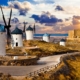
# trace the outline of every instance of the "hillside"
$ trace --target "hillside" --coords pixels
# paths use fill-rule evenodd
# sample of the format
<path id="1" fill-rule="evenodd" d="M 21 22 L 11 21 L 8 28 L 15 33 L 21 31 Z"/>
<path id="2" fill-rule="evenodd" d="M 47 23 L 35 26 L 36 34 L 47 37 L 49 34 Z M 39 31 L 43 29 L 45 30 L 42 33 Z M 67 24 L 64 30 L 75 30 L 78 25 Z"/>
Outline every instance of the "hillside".
<path id="1" fill-rule="evenodd" d="M 57 43 L 58 44 L 53 43 L 49 43 L 42 41 L 36 40 L 32 40 L 34 41 L 24 41 L 24 46 L 28 46 L 26 45 L 31 46 L 37 46 L 39 48 L 35 49 L 26 49 L 26 52 L 30 55 L 44 56 L 52 55 L 57 54 L 61 54 L 62 53 L 72 51 L 68 48 L 63 46 L 61 46 Z"/>
<path id="2" fill-rule="evenodd" d="M 75 55 L 64 57 L 63 60 L 58 67 L 54 70 L 54 69 L 48 72 L 39 74 L 39 76 L 36 76 L 32 78 L 26 78 L 23 80 L 80 80 L 80 54 L 76 55 Z"/>
<path id="3" fill-rule="evenodd" d="M 80 51 L 80 41 L 74 40 L 67 40 L 66 43 L 66 47 L 67 47 L 72 50 L 75 50 Z"/>
<path id="4" fill-rule="evenodd" d="M 42 41 L 36 40 L 26 41 L 26 39 L 23 43 L 23 46 L 25 47 L 19 48 L 18 47 L 13 49 L 9 48 L 6 49 L 7 53 L 18 55 L 25 55 L 23 54 L 28 53 L 28 55 L 35 55 L 40 57 L 41 56 L 45 56 L 57 54 L 61 54 L 62 53 L 72 51 L 68 48 L 63 46 L 58 45 L 60 44 L 49 43 Z M 34 47 L 37 46 L 37 48 L 32 49 L 28 49 L 28 47 Z M 24 51 L 23 52 L 23 50 L 24 50 Z"/>
<path id="5" fill-rule="evenodd" d="M 38 76 L 31 77 L 27 77 L 27 75 L 24 79 L 20 79 L 23 80 L 80 80 L 80 54 L 75 54 L 73 55 L 68 55 L 64 57 L 61 58 L 61 63 L 57 66 L 59 67 L 55 67 L 57 68 L 51 70 L 47 72 L 47 71 L 44 73 L 39 73 Z M 1 80 L 5 80 L 9 79 L 10 80 L 19 80 L 19 79 L 16 78 L 18 77 L 14 78 L 16 77 L 11 77 L 11 75 L 5 75 L 1 73 L 0 74 L 0 78 Z"/>

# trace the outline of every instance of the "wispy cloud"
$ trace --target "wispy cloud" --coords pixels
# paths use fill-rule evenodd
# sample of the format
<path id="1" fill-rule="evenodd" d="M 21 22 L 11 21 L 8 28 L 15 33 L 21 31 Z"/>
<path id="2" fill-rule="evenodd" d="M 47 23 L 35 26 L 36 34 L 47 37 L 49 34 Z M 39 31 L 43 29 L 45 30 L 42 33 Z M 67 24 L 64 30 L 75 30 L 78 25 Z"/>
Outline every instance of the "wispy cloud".
<path id="1" fill-rule="evenodd" d="M 26 13 L 31 9 L 31 5 L 30 2 L 25 1 L 23 2 L 16 1 L 12 2 L 10 2 L 12 1 L 8 2 L 9 7 L 11 7 L 19 10 L 19 15 L 27 16 L 26 15 Z"/>
<path id="2" fill-rule="evenodd" d="M 57 11 L 64 11 L 64 10 L 61 6 L 57 5 L 55 9 Z"/>

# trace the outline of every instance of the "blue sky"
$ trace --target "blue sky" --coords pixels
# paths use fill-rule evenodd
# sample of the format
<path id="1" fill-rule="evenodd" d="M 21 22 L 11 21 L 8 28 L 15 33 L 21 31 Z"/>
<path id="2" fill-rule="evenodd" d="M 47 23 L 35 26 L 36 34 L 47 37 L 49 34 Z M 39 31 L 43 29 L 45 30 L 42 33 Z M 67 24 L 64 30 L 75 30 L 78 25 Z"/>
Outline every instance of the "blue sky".
<path id="1" fill-rule="evenodd" d="M 7 5 L 8 0 L 1 0 L 0 3 L 0 5 Z"/>
<path id="2" fill-rule="evenodd" d="M 0 2 L 0 5 L 4 6 L 3 7 L 4 14 L 6 18 L 6 21 L 8 21 L 10 10 L 11 7 L 13 9 L 13 13 L 11 23 L 12 26 L 11 29 L 14 29 L 16 25 L 20 27 L 22 30 L 23 26 L 23 23 L 24 21 L 28 23 L 26 26 L 27 28 L 30 25 L 34 26 L 33 25 L 35 24 L 36 25 L 37 33 L 47 33 L 45 32 L 52 33 L 68 33 L 69 30 L 76 29 L 80 28 L 80 3 L 79 5 L 80 1 L 80 0 L 13 0 L 13 2 L 6 0 L 4 0 Z M 4 24 L 3 23 L 2 17 L 0 12 L 0 23 Z"/>

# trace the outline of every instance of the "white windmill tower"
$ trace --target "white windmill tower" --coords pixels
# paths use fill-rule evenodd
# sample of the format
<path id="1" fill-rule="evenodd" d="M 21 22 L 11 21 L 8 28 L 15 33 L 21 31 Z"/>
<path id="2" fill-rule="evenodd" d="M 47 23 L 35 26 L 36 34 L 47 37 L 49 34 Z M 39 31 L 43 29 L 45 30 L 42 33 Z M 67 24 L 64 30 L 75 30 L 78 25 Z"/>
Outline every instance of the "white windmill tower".
<path id="1" fill-rule="evenodd" d="M 65 39 L 61 39 L 59 44 L 63 46 L 65 46 L 66 42 L 66 40 Z"/>
<path id="2" fill-rule="evenodd" d="M 23 47 L 23 43 L 22 36 L 23 32 L 22 34 L 22 30 L 17 27 L 11 32 L 12 44 L 11 43 L 12 47 Z"/>
<path id="3" fill-rule="evenodd" d="M 6 48 L 5 50 L 6 44 L 6 36 L 5 27 L 4 26 L 0 24 L 0 56 L 5 56 L 6 54 Z"/>
<path id="4" fill-rule="evenodd" d="M 26 40 L 33 40 L 34 32 L 33 28 L 30 26 L 26 29 Z"/>
<path id="5" fill-rule="evenodd" d="M 43 35 L 43 41 L 50 42 L 50 35 L 46 33 Z"/>

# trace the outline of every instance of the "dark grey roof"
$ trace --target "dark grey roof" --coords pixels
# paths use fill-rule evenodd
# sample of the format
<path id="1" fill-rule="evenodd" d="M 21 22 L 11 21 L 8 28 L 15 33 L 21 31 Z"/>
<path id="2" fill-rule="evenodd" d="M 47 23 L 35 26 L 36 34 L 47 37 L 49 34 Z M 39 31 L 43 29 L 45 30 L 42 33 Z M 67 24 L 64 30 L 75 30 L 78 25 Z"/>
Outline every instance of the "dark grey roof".
<path id="1" fill-rule="evenodd" d="M 62 43 L 63 42 L 67 41 L 65 39 L 61 39 Z"/>
<path id="2" fill-rule="evenodd" d="M 20 30 L 17 26 L 11 33 L 12 34 L 23 34 L 21 28 Z"/>
<path id="3" fill-rule="evenodd" d="M 5 28 L 4 25 L 0 24 L 0 32 L 5 32 Z"/>
<path id="4" fill-rule="evenodd" d="M 30 25 L 26 30 L 29 31 L 27 30 L 33 31 L 33 29 Z"/>

